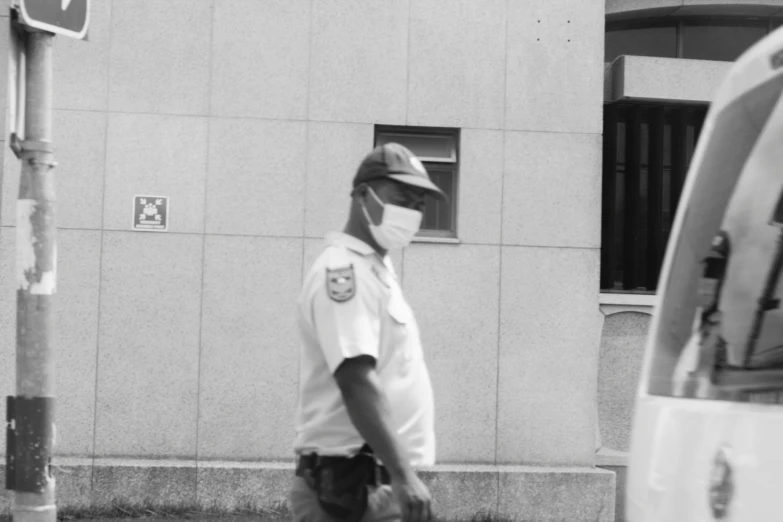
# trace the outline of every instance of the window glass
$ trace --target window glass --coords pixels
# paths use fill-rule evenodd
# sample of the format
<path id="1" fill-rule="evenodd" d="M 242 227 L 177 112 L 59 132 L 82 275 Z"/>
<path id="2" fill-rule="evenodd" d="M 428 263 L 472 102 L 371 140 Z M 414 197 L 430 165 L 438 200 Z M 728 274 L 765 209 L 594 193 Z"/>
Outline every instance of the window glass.
<path id="1" fill-rule="evenodd" d="M 723 183 L 725 187 L 735 187 L 726 207 L 699 230 L 691 229 L 689 238 L 679 238 L 680 243 L 701 240 L 697 237 L 708 231 L 713 238 L 708 252 L 697 254 L 695 259 L 682 259 L 676 272 L 683 278 L 697 278 L 695 286 L 684 279 L 679 287 L 693 294 L 677 296 L 669 302 L 669 310 L 677 306 L 677 315 L 687 317 L 694 313 L 696 319 L 687 337 L 656 343 L 655 356 L 660 374 L 655 380 L 656 394 L 679 397 L 779 404 L 783 403 L 783 317 L 779 307 L 782 293 L 780 276 L 783 265 L 783 226 L 776 218 L 782 211 L 780 195 L 773 207 L 768 199 L 760 206 L 760 192 L 768 190 L 770 180 L 775 174 L 774 170 L 766 169 L 766 178 L 756 178 L 755 182 Z M 670 325 L 661 329 L 675 331 L 682 326 Z M 699 264 L 694 272 L 685 266 L 694 262 Z M 667 334 L 658 334 L 662 340 Z"/>
<path id="2" fill-rule="evenodd" d="M 694 59 L 724 61 L 734 61 L 751 46 L 767 34 L 767 22 L 760 22 L 754 25 L 740 26 L 735 24 L 703 23 L 687 22 L 683 29 L 683 58 Z"/>
<path id="3" fill-rule="evenodd" d="M 426 206 L 422 222 L 422 229 L 427 230 L 454 231 L 453 206 L 453 202 L 445 202 L 438 200 L 429 200 Z M 432 181 L 446 194 L 451 196 L 455 193 L 454 188 L 454 170 L 427 163 L 425 166 Z"/>
<path id="4" fill-rule="evenodd" d="M 663 131 L 663 171 L 662 184 L 661 207 L 662 214 L 661 219 L 663 244 L 667 243 L 673 219 L 673 213 L 671 208 L 672 194 L 671 180 L 672 176 L 672 128 L 670 123 L 665 123 Z"/>
<path id="5" fill-rule="evenodd" d="M 677 50 L 677 31 L 675 26 L 666 26 L 662 27 L 656 27 L 632 29 L 611 30 L 606 33 L 605 42 L 605 62 L 611 62 L 621 55 L 661 57 L 675 58 Z"/>
<path id="6" fill-rule="evenodd" d="M 649 117 L 647 111 L 642 111 L 642 118 L 639 138 L 640 142 L 640 151 L 639 180 L 637 238 L 639 254 L 637 261 L 637 270 L 639 274 L 646 274 L 648 267 L 649 245 L 646 239 L 649 237 L 648 226 L 650 203 L 649 177 L 650 159 L 649 155 L 650 131 Z"/>
<path id="7" fill-rule="evenodd" d="M 379 145 L 391 142 L 399 143 L 407 148 L 423 161 L 441 161 L 452 162 L 456 161 L 456 152 L 454 140 L 452 136 L 400 134 L 391 133 L 380 135 L 377 140 Z"/>
<path id="8" fill-rule="evenodd" d="M 612 228 L 613 232 L 612 239 L 614 253 L 622 252 L 624 242 L 625 226 L 623 219 L 625 212 L 625 172 L 626 126 L 623 120 L 618 119 L 617 126 L 617 132 L 615 173 L 615 200 L 612 215 L 613 224 Z M 612 281 L 611 289 L 622 290 L 623 286 L 623 255 L 616 255 L 610 261 L 610 266 Z M 624 118 L 624 114 L 621 110 L 620 118 Z"/>

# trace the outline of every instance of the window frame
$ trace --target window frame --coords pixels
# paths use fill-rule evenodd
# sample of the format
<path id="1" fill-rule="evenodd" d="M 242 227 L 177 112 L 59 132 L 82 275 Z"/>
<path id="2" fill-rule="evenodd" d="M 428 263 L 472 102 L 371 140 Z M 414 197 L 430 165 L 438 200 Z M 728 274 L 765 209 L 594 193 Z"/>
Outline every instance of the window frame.
<path id="1" fill-rule="evenodd" d="M 438 170 L 450 170 L 452 178 L 452 193 L 447 195 L 449 199 L 448 204 L 451 210 L 451 228 L 447 230 L 422 228 L 416 235 L 416 239 L 451 240 L 457 240 L 459 227 L 458 219 L 459 215 L 458 206 L 460 183 L 460 143 L 461 133 L 459 128 L 391 125 L 377 124 L 374 126 L 373 147 L 378 146 L 380 137 L 396 136 L 430 138 L 431 137 L 445 137 L 453 140 L 452 156 L 448 158 L 438 158 L 417 156 L 428 171 L 432 168 Z"/>

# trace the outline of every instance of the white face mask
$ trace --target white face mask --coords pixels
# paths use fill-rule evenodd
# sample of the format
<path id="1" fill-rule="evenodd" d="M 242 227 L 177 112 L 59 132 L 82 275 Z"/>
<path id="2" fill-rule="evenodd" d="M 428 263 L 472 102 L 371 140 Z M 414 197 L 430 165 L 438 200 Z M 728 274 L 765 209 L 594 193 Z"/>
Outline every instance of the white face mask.
<path id="1" fill-rule="evenodd" d="M 399 249 L 408 246 L 420 228 L 423 215 L 420 211 L 382 202 L 372 189 L 368 187 L 370 193 L 383 210 L 381 223 L 377 226 L 373 223 L 365 206 L 362 202 L 362 208 L 369 225 L 370 231 L 378 245 L 387 250 Z"/>

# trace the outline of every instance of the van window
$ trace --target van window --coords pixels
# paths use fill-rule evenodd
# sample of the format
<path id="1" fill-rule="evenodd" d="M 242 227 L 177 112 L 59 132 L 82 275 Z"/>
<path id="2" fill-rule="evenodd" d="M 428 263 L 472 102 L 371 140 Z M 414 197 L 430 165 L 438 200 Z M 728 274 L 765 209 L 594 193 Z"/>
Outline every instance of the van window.
<path id="1" fill-rule="evenodd" d="M 694 287 L 696 292 L 693 329 L 676 361 L 671 380 L 671 395 L 680 397 L 780 404 L 783 399 L 783 316 L 781 278 L 783 267 L 783 191 L 774 199 L 764 195 L 769 185 L 762 183 L 764 176 L 751 174 L 751 179 L 740 180 L 723 218 L 722 225 L 715 233 L 707 253 L 700 261 L 700 269 Z"/>

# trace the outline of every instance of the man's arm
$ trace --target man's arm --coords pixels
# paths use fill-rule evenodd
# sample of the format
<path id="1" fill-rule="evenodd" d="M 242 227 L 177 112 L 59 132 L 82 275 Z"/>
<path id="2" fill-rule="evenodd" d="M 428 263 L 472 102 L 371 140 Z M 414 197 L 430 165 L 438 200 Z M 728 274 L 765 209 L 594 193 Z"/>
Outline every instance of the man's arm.
<path id="1" fill-rule="evenodd" d="M 396 433 L 392 430 L 391 411 L 375 369 L 375 360 L 369 356 L 361 356 L 344 360 L 334 375 L 341 392 L 349 417 L 359 433 L 372 448 L 388 470 L 403 516 L 403 520 L 414 521 L 426 521 L 431 518 L 430 497 L 428 490 L 418 478 L 410 464 L 409 456 L 399 443 Z"/>
<path id="2" fill-rule="evenodd" d="M 392 478 L 403 476 L 412 472 L 407 453 L 401 446 L 391 428 L 391 411 L 376 372 L 374 359 L 369 356 L 361 356 L 345 360 L 336 371 L 334 376 L 341 391 L 350 418 L 359 433 L 370 446 L 387 468 Z"/>

